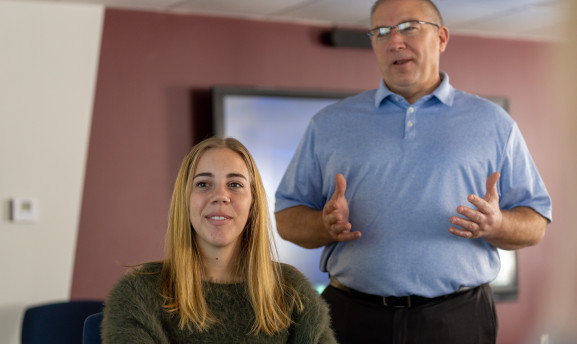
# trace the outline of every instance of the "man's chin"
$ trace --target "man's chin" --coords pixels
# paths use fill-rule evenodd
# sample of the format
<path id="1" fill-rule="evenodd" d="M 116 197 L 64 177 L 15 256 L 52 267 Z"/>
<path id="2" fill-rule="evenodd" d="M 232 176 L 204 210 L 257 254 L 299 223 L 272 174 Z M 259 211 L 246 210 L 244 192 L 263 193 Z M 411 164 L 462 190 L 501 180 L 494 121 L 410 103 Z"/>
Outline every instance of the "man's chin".
<path id="1" fill-rule="evenodd" d="M 395 78 L 391 82 L 385 81 L 385 83 L 388 89 L 393 92 L 397 94 L 403 94 L 410 90 L 415 83 L 414 80 L 407 78 Z"/>

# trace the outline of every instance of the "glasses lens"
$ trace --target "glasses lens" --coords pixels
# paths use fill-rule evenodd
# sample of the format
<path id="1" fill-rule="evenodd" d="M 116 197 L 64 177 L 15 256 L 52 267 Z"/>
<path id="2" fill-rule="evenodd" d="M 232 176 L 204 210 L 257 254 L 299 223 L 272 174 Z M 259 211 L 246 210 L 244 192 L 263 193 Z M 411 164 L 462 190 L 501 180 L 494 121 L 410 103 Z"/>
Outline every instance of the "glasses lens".
<path id="1" fill-rule="evenodd" d="M 388 39 L 391 35 L 391 30 L 397 29 L 402 35 L 407 36 L 413 36 L 418 35 L 422 28 L 422 24 L 430 24 L 439 27 L 435 24 L 426 22 L 421 22 L 414 20 L 416 21 L 407 21 L 391 27 L 380 27 L 372 29 L 368 32 L 369 36 L 370 36 L 379 40 L 384 40 Z"/>
<path id="2" fill-rule="evenodd" d="M 419 31 L 420 27 L 420 23 L 413 21 L 408 22 L 402 23 L 398 25 L 398 28 L 401 33 L 405 35 L 413 35 L 417 33 Z"/>
<path id="3" fill-rule="evenodd" d="M 391 30 L 389 27 L 379 27 L 369 31 L 368 34 L 370 37 L 375 38 L 380 40 L 384 39 L 388 37 Z"/>

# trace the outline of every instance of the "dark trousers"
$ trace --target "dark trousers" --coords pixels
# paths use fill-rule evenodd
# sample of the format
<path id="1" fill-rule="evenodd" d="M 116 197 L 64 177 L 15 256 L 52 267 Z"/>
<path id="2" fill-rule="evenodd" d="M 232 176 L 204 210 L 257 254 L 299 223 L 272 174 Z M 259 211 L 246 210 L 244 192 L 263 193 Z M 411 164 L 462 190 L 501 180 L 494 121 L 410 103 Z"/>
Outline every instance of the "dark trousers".
<path id="1" fill-rule="evenodd" d="M 437 300 L 411 308 L 398 308 L 385 306 L 376 302 L 364 300 L 332 286 L 328 286 L 322 295 L 330 306 L 332 325 L 339 343 L 344 344 L 376 343 L 407 344 L 496 344 L 497 328 L 497 319 L 492 291 L 489 285 L 483 286 L 459 293 L 443 300 Z"/>

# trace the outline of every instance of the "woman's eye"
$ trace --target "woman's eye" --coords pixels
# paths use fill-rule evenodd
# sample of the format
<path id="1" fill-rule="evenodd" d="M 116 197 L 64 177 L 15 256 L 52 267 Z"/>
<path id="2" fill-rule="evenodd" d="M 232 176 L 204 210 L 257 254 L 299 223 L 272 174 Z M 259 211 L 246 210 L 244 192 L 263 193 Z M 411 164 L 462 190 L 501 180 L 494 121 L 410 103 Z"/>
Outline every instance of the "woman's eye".
<path id="1" fill-rule="evenodd" d="M 197 182 L 196 185 L 197 188 L 204 188 L 208 187 L 208 183 L 204 182 Z"/>
<path id="2" fill-rule="evenodd" d="M 235 188 L 241 188 L 244 186 L 240 183 L 236 182 L 232 182 L 228 185 L 230 185 L 230 187 Z"/>

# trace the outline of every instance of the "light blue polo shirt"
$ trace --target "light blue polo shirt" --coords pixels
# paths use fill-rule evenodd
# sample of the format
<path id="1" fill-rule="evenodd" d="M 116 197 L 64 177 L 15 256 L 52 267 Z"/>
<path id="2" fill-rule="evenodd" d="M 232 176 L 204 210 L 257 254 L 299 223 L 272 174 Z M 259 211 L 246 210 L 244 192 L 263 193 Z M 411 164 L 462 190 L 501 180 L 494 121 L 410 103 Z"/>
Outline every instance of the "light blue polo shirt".
<path id="1" fill-rule="evenodd" d="M 498 184 L 501 210 L 522 206 L 530 207 L 551 220 L 551 200 L 516 123 L 502 108 L 487 100 L 455 89 L 450 85 L 448 75 L 443 74 L 443 81 L 435 91 L 411 105 L 401 97 L 389 91 L 382 80 L 380 87 L 343 100 L 320 111 L 311 121 L 287 170 L 276 193 L 276 212 L 299 204 L 321 210 L 334 191 L 336 173 L 342 173 L 347 181 L 346 197 L 349 202 L 351 229 L 361 231 L 363 236 L 355 241 L 334 243 L 325 247 L 321 257 L 320 267 L 345 285 L 366 293 L 387 296 L 418 295 L 432 297 L 450 293 L 462 286 L 475 286 L 492 281 L 500 270 L 500 261 L 496 248 L 481 239 L 465 239 L 449 234 L 450 217 L 456 214 L 457 205 L 466 204 L 468 194 L 485 195 L 487 177 L 497 170 L 501 175 Z"/>

